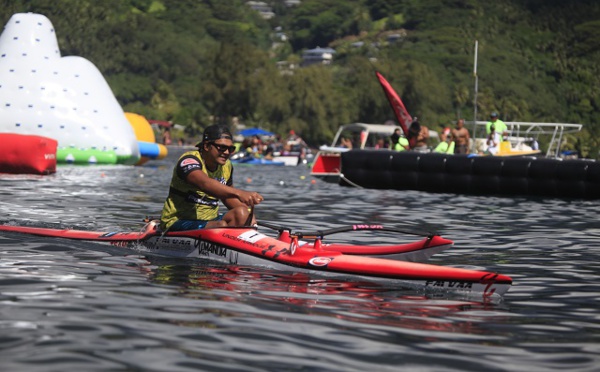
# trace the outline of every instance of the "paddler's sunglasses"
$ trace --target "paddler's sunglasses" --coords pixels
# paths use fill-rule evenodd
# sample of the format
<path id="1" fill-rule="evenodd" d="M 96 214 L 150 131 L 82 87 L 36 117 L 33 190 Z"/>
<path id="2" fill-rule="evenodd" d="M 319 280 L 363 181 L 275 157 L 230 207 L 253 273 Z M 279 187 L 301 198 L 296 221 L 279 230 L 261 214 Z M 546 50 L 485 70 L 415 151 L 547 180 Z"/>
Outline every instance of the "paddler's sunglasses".
<path id="1" fill-rule="evenodd" d="M 236 151 L 236 147 L 232 145 L 233 146 L 229 146 L 215 143 L 216 142 L 209 142 L 210 145 L 214 146 L 217 150 L 217 151 L 221 153 L 225 153 L 227 151 L 231 154 Z"/>

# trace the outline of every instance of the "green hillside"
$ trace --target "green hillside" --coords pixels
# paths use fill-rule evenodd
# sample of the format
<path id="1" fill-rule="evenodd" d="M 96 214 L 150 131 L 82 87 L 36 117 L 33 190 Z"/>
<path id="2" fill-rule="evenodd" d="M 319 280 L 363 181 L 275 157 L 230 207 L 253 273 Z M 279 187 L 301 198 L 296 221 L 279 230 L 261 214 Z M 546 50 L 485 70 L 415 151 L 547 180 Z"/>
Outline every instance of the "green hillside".
<path id="1" fill-rule="evenodd" d="M 514 121 L 584 123 L 584 131 L 569 139 L 568 147 L 578 149 L 584 156 L 597 158 L 600 150 L 600 63 L 600 3 L 593 0 L 347 0 L 304 0 L 297 6 L 288 7 L 283 0 L 266 1 L 277 15 L 267 21 L 239 0 L 4 0 L 0 12 L 4 24 L 16 12 L 34 12 L 46 15 L 55 27 L 62 55 L 78 55 L 90 60 L 101 70 L 125 110 L 140 113 L 151 119 L 170 120 L 185 126 L 189 136 L 196 136 L 203 127 L 214 122 L 232 123 L 233 117 L 249 126 L 260 126 L 283 134 L 292 128 L 313 145 L 328 144 L 339 125 L 356 121 L 380 123 L 394 117 L 373 71 L 380 71 L 396 89 L 411 114 L 433 129 L 448 125 L 458 117 L 473 120 L 474 62 L 474 42 L 478 39 L 478 120 L 485 120 L 491 111 L 498 111 L 503 120 Z M 337 51 L 332 65 L 305 67 L 282 72 L 276 62 L 299 63 L 302 50 L 318 47 L 333 47 Z M 285 41 L 274 31 L 277 26 L 288 37 Z"/>

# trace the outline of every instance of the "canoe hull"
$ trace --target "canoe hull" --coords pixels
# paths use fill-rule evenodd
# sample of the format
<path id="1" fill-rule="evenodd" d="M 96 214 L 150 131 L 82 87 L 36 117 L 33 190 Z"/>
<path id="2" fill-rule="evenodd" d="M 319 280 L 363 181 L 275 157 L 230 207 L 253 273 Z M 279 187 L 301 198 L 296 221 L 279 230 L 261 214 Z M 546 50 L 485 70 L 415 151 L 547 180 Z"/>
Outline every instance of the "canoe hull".
<path id="1" fill-rule="evenodd" d="M 175 232 L 162 235 L 155 229 L 155 223 L 149 223 L 144 231 L 138 233 L 124 232 L 93 232 L 73 230 L 62 230 L 13 226 L 0 226 L 0 231 L 10 231 L 50 237 L 57 237 L 91 241 L 153 254 L 173 257 L 210 259 L 229 264 L 267 267 L 288 271 L 297 271 L 314 274 L 358 277 L 403 287 L 415 287 L 447 292 L 475 293 L 488 297 L 504 294 L 511 287 L 512 279 L 507 276 L 490 272 L 464 269 L 395 260 L 386 258 L 344 253 L 344 246 L 334 244 L 317 246 L 310 244 L 294 246 L 287 242 L 266 235 L 253 228 L 222 228 Z M 440 249 L 444 244 L 433 247 Z"/>

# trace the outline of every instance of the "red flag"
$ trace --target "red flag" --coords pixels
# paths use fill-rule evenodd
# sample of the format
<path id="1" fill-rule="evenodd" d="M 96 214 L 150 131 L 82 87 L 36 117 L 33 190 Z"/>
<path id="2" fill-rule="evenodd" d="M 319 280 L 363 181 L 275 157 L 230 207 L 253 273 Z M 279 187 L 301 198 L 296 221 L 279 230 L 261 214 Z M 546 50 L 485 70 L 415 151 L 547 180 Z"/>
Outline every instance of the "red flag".
<path id="1" fill-rule="evenodd" d="M 409 114 L 405 107 L 400 98 L 394 90 L 386 79 L 378 72 L 376 74 L 382 87 L 395 114 L 397 120 L 403 131 L 405 135 L 408 135 L 408 128 L 412 122 L 412 118 Z"/>

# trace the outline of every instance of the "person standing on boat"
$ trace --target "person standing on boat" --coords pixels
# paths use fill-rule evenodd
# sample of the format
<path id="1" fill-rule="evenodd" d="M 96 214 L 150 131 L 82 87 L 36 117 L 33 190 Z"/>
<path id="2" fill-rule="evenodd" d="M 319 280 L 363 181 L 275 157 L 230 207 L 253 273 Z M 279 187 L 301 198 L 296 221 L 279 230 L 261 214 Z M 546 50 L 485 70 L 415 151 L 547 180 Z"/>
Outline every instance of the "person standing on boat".
<path id="1" fill-rule="evenodd" d="M 249 208 L 262 202 L 264 198 L 257 192 L 246 191 L 233 187 L 233 167 L 229 158 L 235 150 L 232 134 L 226 126 L 218 125 L 211 125 L 205 129 L 202 141 L 197 144 L 198 149 L 184 153 L 178 160 L 174 169 L 168 195 L 165 201 L 161 217 L 161 229 L 174 231 L 231 226 L 243 226 L 248 219 L 250 214 Z M 218 214 L 219 200 L 230 210 L 224 214 Z"/>
<path id="2" fill-rule="evenodd" d="M 486 123 L 486 134 L 490 134 L 491 133 L 491 129 L 490 129 L 492 125 L 495 127 L 495 131 L 501 135 L 501 141 L 505 141 L 508 136 L 508 128 L 507 126 L 502 120 L 498 119 L 498 115 L 496 112 L 492 112 L 490 116 L 490 121 Z"/>
<path id="3" fill-rule="evenodd" d="M 455 143 L 454 154 L 469 154 L 469 147 L 470 135 L 468 130 L 464 126 L 464 119 L 460 118 L 457 122 L 456 127 L 451 130 L 451 140 Z"/>

